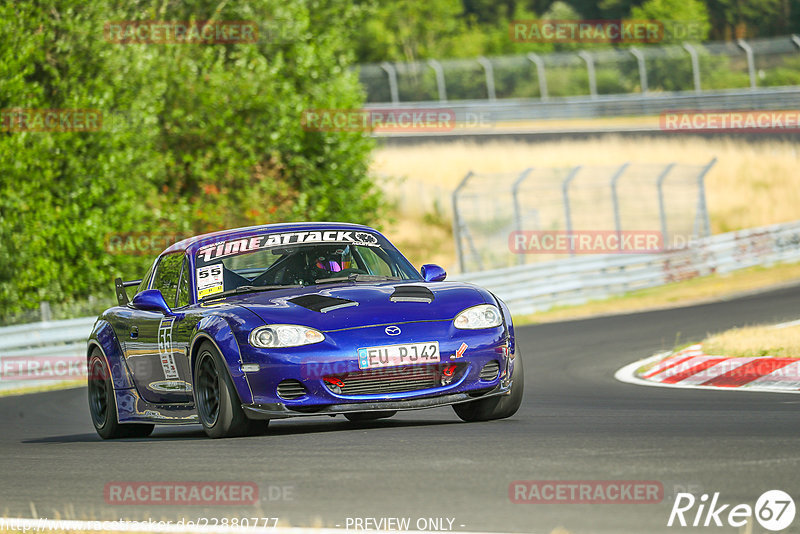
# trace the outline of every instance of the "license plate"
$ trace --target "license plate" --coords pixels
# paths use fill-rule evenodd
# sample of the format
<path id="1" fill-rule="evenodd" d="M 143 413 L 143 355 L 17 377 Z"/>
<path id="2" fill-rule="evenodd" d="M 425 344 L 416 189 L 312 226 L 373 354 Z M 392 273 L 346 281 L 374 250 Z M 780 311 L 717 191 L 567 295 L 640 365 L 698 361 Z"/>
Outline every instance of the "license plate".
<path id="1" fill-rule="evenodd" d="M 437 340 L 432 342 L 401 344 L 362 348 L 358 348 L 359 369 L 367 369 L 426 363 L 435 363 L 440 361 L 439 344 Z"/>

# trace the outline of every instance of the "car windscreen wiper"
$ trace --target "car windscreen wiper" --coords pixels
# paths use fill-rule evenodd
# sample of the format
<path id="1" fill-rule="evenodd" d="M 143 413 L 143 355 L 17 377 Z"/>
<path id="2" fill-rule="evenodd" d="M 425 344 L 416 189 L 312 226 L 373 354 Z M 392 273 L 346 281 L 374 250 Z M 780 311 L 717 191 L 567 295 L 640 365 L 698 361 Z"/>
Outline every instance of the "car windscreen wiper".
<path id="1" fill-rule="evenodd" d="M 360 282 L 394 281 L 398 281 L 402 278 L 393 276 L 375 275 L 356 273 L 352 273 L 351 275 L 345 276 L 317 279 L 315 281 L 316 284 L 320 284 L 351 281 Z"/>
<path id="2" fill-rule="evenodd" d="M 297 285 L 280 285 L 258 286 L 246 285 L 211 295 L 208 295 L 200 298 L 201 301 L 215 299 L 237 294 L 283 289 L 298 288 L 304 286 L 295 284 Z"/>

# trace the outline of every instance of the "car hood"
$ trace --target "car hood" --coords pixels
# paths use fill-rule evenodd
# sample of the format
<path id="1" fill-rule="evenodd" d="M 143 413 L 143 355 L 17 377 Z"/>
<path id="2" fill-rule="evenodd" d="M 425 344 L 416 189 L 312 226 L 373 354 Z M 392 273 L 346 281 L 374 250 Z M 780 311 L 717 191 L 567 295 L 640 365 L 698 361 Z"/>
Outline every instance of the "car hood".
<path id="1" fill-rule="evenodd" d="M 322 331 L 328 331 L 377 325 L 419 321 L 451 320 L 465 308 L 487 302 L 482 293 L 473 286 L 458 282 L 436 282 L 430 283 L 415 281 L 411 282 L 350 283 L 309 287 L 230 296 L 226 299 L 228 303 L 244 307 L 258 316 L 267 324 L 281 323 L 305 325 Z"/>

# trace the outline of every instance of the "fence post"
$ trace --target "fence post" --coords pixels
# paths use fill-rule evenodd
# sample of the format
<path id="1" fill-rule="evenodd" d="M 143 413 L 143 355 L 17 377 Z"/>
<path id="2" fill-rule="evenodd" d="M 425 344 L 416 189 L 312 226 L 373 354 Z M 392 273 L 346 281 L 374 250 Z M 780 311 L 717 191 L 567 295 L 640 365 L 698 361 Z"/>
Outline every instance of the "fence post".
<path id="1" fill-rule="evenodd" d="M 612 177 L 610 182 L 612 197 L 612 202 L 614 215 L 615 229 L 618 237 L 621 241 L 621 223 L 619 211 L 619 205 L 617 191 L 617 182 L 629 165 L 629 162 L 622 164 Z"/>
<path id="2" fill-rule="evenodd" d="M 568 241 L 569 244 L 570 256 L 574 256 L 574 253 L 572 245 L 572 224 L 568 190 L 570 182 L 574 179 L 582 167 L 583 166 L 577 166 L 572 168 L 562 183 L 562 194 L 564 206 Z"/>
<path id="3" fill-rule="evenodd" d="M 520 232 L 522 231 L 522 222 L 521 209 L 518 196 L 519 188 L 524 181 L 534 169 L 531 167 L 524 170 L 514 182 L 512 188 L 512 194 L 514 214 L 516 231 Z M 526 262 L 525 254 L 518 254 L 518 263 L 521 265 Z"/>
<path id="4" fill-rule="evenodd" d="M 465 272 L 465 266 L 463 250 L 461 240 L 461 222 L 458 210 L 458 194 L 467 183 L 469 179 L 473 176 L 473 172 L 469 171 L 462 180 L 453 192 L 452 195 L 453 221 L 453 230 L 457 253 L 461 272 Z"/>
<path id="5" fill-rule="evenodd" d="M 699 198 L 698 201 L 698 217 L 702 217 L 701 221 L 703 225 L 703 237 L 707 237 L 711 235 L 710 226 L 710 217 L 707 208 L 705 196 L 705 176 L 717 161 L 715 156 L 701 171 L 698 177 Z"/>
<path id="6" fill-rule="evenodd" d="M 492 101 L 496 100 L 495 84 L 494 81 L 493 68 L 490 60 L 483 56 L 477 57 L 477 62 L 484 68 L 485 74 L 487 91 L 488 99 Z"/>
<path id="7" fill-rule="evenodd" d="M 444 71 L 441 65 L 437 60 L 433 59 L 428 59 L 428 65 L 434 70 L 436 78 L 438 94 L 440 102 L 446 102 L 447 100 L 445 81 Z"/>
<path id="8" fill-rule="evenodd" d="M 638 67 L 640 78 L 640 85 L 642 94 L 646 94 L 648 91 L 648 84 L 646 66 L 644 55 L 639 50 L 632 46 L 629 51 L 637 60 Z"/>
<path id="9" fill-rule="evenodd" d="M 41 322 L 49 322 L 52 318 L 52 314 L 50 304 L 48 301 L 40 301 L 40 307 L 39 305 L 40 310 Z"/>
<path id="10" fill-rule="evenodd" d="M 750 79 L 750 85 L 751 89 L 756 89 L 756 77 L 754 61 L 754 57 L 752 48 L 745 40 L 741 38 L 737 40 L 737 45 L 744 50 L 747 60 L 749 77 Z"/>
<path id="11" fill-rule="evenodd" d="M 695 48 L 691 44 L 687 43 L 683 43 L 683 47 L 690 55 L 693 73 L 693 78 L 694 82 L 695 92 L 699 93 L 702 92 L 699 68 L 699 62 L 697 52 Z"/>
<path id="12" fill-rule="evenodd" d="M 586 62 L 587 70 L 589 81 L 589 86 L 590 94 L 593 99 L 597 98 L 597 92 L 596 77 L 593 59 L 591 55 L 585 51 L 580 51 L 577 55 Z"/>
<path id="13" fill-rule="evenodd" d="M 396 69 L 391 63 L 387 62 L 382 62 L 380 65 L 383 70 L 387 73 L 392 103 L 399 103 L 399 94 L 398 89 Z"/>
<path id="14" fill-rule="evenodd" d="M 657 180 L 657 190 L 659 207 L 661 234 L 662 232 L 662 248 L 666 248 L 667 238 L 667 223 L 663 193 L 663 183 L 669 173 L 675 165 L 675 162 L 668 164 L 658 177 Z"/>
<path id="15" fill-rule="evenodd" d="M 544 62 L 541 57 L 536 54 L 531 52 L 527 56 L 528 59 L 536 65 L 537 71 L 537 75 L 540 91 L 540 100 L 548 100 L 548 91 L 545 67 Z"/>

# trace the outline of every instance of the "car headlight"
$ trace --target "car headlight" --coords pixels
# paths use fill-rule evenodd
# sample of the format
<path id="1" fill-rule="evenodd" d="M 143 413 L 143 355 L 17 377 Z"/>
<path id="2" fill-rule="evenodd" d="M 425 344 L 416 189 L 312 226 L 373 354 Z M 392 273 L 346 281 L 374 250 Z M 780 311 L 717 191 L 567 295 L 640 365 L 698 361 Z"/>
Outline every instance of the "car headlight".
<path id="1" fill-rule="evenodd" d="M 252 331 L 249 337 L 249 342 L 252 346 L 262 348 L 270 348 L 291 347 L 318 343 L 324 340 L 324 335 L 315 329 L 297 325 L 274 324 L 257 328 Z"/>
<path id="2" fill-rule="evenodd" d="M 500 311 L 496 306 L 488 304 L 483 304 L 468 308 L 459 313 L 454 320 L 454 327 L 461 329 L 478 329 L 498 327 L 502 324 L 502 317 Z"/>

